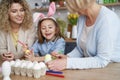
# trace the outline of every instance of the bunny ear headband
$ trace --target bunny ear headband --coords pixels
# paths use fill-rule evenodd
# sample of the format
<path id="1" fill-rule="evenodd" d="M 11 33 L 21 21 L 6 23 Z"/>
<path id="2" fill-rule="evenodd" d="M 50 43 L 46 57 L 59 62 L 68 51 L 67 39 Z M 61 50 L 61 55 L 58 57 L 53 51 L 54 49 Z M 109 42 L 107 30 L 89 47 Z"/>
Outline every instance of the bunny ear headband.
<path id="1" fill-rule="evenodd" d="M 56 10 L 55 2 L 52 2 L 49 7 L 49 11 L 48 11 L 47 15 L 45 15 L 42 13 L 35 13 L 33 14 L 33 18 L 34 22 L 35 22 L 40 19 L 41 20 L 47 18 L 51 18 L 55 20 L 52 16 L 55 14 Z"/>

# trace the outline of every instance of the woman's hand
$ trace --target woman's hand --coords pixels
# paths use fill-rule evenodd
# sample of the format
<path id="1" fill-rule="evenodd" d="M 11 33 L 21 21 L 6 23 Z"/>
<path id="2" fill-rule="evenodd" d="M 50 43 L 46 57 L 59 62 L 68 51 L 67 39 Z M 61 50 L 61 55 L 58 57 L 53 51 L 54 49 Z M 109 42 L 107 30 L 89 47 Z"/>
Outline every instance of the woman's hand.
<path id="1" fill-rule="evenodd" d="M 67 58 L 67 56 L 63 54 L 60 54 L 56 52 L 52 52 L 51 55 L 56 58 L 60 59 Z"/>
<path id="2" fill-rule="evenodd" d="M 46 63 L 49 69 L 52 70 L 58 71 L 66 69 L 67 61 L 67 56 L 63 54 L 60 54 L 56 52 L 52 52 L 51 55 L 57 59 L 50 61 Z"/>
<path id="3" fill-rule="evenodd" d="M 52 61 L 50 61 L 46 63 L 49 69 L 52 70 L 58 71 L 66 69 L 67 63 L 67 58 L 63 58 L 65 59 L 56 59 Z"/>
<path id="4" fill-rule="evenodd" d="M 6 53 L 4 53 L 1 55 L 2 59 L 2 60 L 9 61 L 13 60 L 14 58 L 14 54 L 10 52 Z"/>

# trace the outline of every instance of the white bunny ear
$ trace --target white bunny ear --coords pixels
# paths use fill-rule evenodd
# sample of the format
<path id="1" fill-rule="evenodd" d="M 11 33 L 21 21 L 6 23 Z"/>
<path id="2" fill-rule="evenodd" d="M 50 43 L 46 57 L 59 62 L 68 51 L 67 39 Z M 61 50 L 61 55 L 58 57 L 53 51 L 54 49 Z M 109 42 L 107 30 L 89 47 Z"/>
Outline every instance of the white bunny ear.
<path id="1" fill-rule="evenodd" d="M 47 17 L 50 17 L 54 15 L 56 11 L 56 9 L 55 2 L 52 2 L 49 7 L 49 11 L 48 12 Z"/>
<path id="2" fill-rule="evenodd" d="M 44 14 L 36 12 L 36 13 L 33 14 L 33 21 L 35 22 L 42 18 L 46 17 L 45 16 Z"/>

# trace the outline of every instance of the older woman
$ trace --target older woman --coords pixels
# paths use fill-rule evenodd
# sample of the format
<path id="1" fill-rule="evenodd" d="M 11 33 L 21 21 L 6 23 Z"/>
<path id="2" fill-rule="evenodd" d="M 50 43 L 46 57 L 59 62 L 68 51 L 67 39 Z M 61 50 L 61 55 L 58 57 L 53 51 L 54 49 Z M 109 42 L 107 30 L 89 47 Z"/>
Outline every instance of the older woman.
<path id="1" fill-rule="evenodd" d="M 0 54 L 3 60 L 12 60 L 18 58 L 20 58 L 24 56 L 24 53 L 22 49 L 22 45 L 18 43 L 18 39 L 19 40 L 24 43 L 28 45 L 30 47 L 31 47 L 35 39 L 36 31 L 34 27 L 32 27 L 32 23 L 33 23 L 32 19 L 32 15 L 29 7 L 26 1 L 24 0 L 2 0 L 0 4 Z"/>
<path id="2" fill-rule="evenodd" d="M 74 50 L 67 54 L 67 56 L 58 54 L 54 54 L 54 56 L 59 57 L 61 57 L 61 59 L 57 59 L 49 62 L 47 63 L 49 68 L 53 70 L 57 70 L 72 69 L 82 69 L 97 68 L 101 68 L 105 67 L 111 62 L 120 62 L 120 37 L 118 37 L 120 33 L 120 20 L 116 14 L 105 6 L 102 6 L 96 3 L 96 0 L 70 0 L 72 1 L 66 0 L 68 10 L 71 12 L 77 12 L 80 16 L 77 24 L 78 36 L 76 41 L 77 45 Z"/>

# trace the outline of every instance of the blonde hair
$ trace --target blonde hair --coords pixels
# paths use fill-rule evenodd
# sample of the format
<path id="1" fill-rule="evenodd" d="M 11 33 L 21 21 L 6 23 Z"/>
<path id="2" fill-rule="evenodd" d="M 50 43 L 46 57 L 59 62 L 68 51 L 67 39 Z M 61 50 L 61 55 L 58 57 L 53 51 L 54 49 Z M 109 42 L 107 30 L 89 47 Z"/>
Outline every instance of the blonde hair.
<path id="1" fill-rule="evenodd" d="M 18 3 L 23 6 L 23 8 L 25 11 L 25 17 L 21 25 L 22 29 L 25 30 L 26 30 L 32 27 L 33 22 L 31 9 L 29 7 L 26 1 L 24 0 L 2 0 L 0 3 L 0 30 L 6 31 L 10 31 L 11 30 L 9 18 L 8 11 L 13 3 Z"/>
<path id="2" fill-rule="evenodd" d="M 96 0 L 66 0 L 66 4 L 68 5 L 66 5 L 69 11 L 73 13 L 75 12 L 79 12 L 80 9 L 86 9 L 90 7 L 88 6 L 91 6 L 94 2 L 95 4 Z"/>

